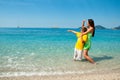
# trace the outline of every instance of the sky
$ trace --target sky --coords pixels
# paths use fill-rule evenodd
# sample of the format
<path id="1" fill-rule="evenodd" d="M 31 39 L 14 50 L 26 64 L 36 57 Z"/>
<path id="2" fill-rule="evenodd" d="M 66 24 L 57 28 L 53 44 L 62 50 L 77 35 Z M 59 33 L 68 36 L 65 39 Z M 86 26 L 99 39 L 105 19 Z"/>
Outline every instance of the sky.
<path id="1" fill-rule="evenodd" d="M 81 24 L 82 20 L 93 19 L 95 23 L 95 25 L 100 25 L 104 26 L 108 28 L 116 27 L 120 25 L 120 0 L 0 0 L 0 27 L 18 27 L 16 26 L 25 27 L 74 27 L 76 28 L 81 26 Z"/>

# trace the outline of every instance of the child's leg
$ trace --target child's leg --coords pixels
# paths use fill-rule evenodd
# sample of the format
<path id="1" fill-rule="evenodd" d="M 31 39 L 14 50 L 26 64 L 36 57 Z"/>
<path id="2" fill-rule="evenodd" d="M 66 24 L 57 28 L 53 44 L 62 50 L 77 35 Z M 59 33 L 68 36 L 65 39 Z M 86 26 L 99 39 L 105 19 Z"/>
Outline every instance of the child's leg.
<path id="1" fill-rule="evenodd" d="M 77 53 L 78 55 L 76 59 L 78 60 L 82 60 L 82 50 L 77 50 Z"/>
<path id="2" fill-rule="evenodd" d="M 76 60 L 77 54 L 77 49 L 75 47 L 74 51 L 74 55 L 73 59 Z"/>

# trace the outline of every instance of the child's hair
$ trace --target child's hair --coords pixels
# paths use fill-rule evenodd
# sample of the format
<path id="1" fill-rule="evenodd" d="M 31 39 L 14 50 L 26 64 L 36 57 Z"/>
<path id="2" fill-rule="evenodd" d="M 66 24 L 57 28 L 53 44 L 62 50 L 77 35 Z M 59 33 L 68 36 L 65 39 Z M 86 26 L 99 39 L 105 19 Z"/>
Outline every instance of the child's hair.
<path id="1" fill-rule="evenodd" d="M 83 32 L 86 32 L 87 30 L 86 26 L 85 28 L 84 26 L 82 29 Z"/>

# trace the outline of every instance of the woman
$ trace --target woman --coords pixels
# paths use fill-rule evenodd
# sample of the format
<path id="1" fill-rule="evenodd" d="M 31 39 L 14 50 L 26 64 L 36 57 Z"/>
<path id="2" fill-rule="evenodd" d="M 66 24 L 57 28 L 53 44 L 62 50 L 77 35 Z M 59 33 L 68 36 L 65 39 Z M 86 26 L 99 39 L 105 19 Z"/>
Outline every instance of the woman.
<path id="1" fill-rule="evenodd" d="M 84 46 L 83 50 L 83 54 L 85 58 L 86 59 L 90 62 L 94 64 L 96 64 L 92 58 L 90 56 L 89 58 L 88 52 L 91 46 L 91 38 L 94 37 L 95 32 L 94 21 L 92 19 L 88 19 L 87 25 L 88 27 L 87 31 L 81 34 L 81 36 L 86 35 L 84 34 L 88 34 L 88 38 L 87 41 Z M 84 22 L 83 20 L 82 25 L 82 29 L 84 26 L 85 20 Z"/>

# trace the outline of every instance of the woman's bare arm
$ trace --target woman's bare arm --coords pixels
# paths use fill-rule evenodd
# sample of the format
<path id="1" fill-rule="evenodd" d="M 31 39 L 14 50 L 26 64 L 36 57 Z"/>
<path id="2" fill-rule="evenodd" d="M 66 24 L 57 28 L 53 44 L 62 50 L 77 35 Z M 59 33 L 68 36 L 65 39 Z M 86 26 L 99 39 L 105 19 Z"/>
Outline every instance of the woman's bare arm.
<path id="1" fill-rule="evenodd" d="M 82 43 L 84 43 L 83 36 L 79 37 L 81 38 Z"/>
<path id="2" fill-rule="evenodd" d="M 88 28 L 87 31 L 82 33 L 82 35 L 84 35 L 92 31 L 94 29 L 92 28 Z"/>

